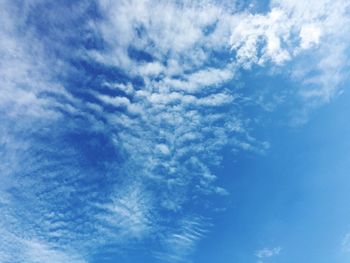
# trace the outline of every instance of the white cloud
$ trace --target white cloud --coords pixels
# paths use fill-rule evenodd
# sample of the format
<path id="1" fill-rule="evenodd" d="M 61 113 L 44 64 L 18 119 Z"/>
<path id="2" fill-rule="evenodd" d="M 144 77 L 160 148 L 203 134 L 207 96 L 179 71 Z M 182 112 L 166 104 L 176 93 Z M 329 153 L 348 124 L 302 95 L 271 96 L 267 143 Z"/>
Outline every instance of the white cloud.
<path id="1" fill-rule="evenodd" d="M 319 44 L 321 35 L 321 28 L 314 24 L 309 24 L 307 25 L 303 25 L 300 31 L 301 44 L 300 45 L 301 49 L 307 49 L 311 47 L 312 45 L 316 45 Z"/>
<path id="2" fill-rule="evenodd" d="M 35 240 L 28 240 L 24 242 L 24 252 L 27 257 L 22 259 L 22 262 L 37 263 L 51 262 L 56 263 L 72 262 L 73 263 L 84 263 L 88 262 L 79 256 L 61 251 L 57 249 L 52 248 L 48 245 L 39 241 Z"/>
<path id="3" fill-rule="evenodd" d="M 281 247 L 276 247 L 272 248 L 264 248 L 255 252 L 255 256 L 259 259 L 258 263 L 262 263 L 263 261 L 264 260 L 269 258 L 274 257 L 279 255 L 282 249 Z"/>
<path id="4" fill-rule="evenodd" d="M 76 252 L 53 247 L 48 243 L 44 241 L 35 240 L 22 237 L 24 235 L 16 235 L 1 228 L 0 231 L 1 235 L 0 242 L 1 251 L 0 249 L 0 258 L 1 262 L 6 262 L 35 263 L 43 263 L 47 262 L 60 263 L 68 262 L 77 263 L 84 263 L 88 262 Z"/>
<path id="5" fill-rule="evenodd" d="M 210 225 L 207 221 L 202 218 L 195 217 L 191 218 L 187 218 L 180 220 L 177 224 L 177 229 L 174 231 L 166 234 L 164 238 L 164 243 L 162 244 L 165 248 L 165 251 L 161 251 L 155 252 L 155 256 L 162 261 L 167 262 L 185 262 L 185 260 L 188 260 L 188 256 L 192 253 L 196 246 L 198 241 L 206 234 Z"/>
<path id="6" fill-rule="evenodd" d="M 158 62 L 150 62 L 152 63 L 147 63 L 140 66 L 140 70 L 139 70 L 141 75 L 144 76 L 156 76 L 160 74 L 164 71 L 164 66 Z"/>
<path id="7" fill-rule="evenodd" d="M 252 64 L 258 64 L 262 65 L 270 60 L 278 65 L 290 59 L 290 55 L 288 50 L 282 47 L 282 41 L 285 46 L 291 32 L 291 26 L 284 11 L 275 7 L 268 14 L 264 15 L 259 14 L 255 15 L 247 14 L 242 15 L 238 24 L 234 26 L 230 42 L 233 50 L 236 50 L 237 54 L 236 53 L 237 62 L 245 68 L 250 68 Z"/>
<path id="8" fill-rule="evenodd" d="M 123 188 L 122 191 L 116 191 L 115 196 L 110 197 L 112 198 L 111 203 L 103 204 L 97 204 L 97 207 L 102 209 L 106 212 L 97 215 L 97 219 L 104 223 L 102 231 L 108 230 L 107 231 L 106 235 L 110 235 L 111 232 L 114 237 L 114 242 L 125 243 L 132 239 L 139 239 L 143 237 L 147 234 L 152 231 L 152 213 L 153 205 L 152 199 L 142 187 L 141 185 L 133 184 Z"/>
<path id="9" fill-rule="evenodd" d="M 165 155 L 169 155 L 170 153 L 170 151 L 167 145 L 163 144 L 158 144 L 156 147 L 156 149 L 160 152 Z"/>
<path id="10" fill-rule="evenodd" d="M 292 113 L 291 125 L 299 125 L 305 123 L 308 119 L 309 112 L 323 104 L 329 102 L 336 96 L 342 93 L 343 84 L 348 78 L 346 73 L 349 69 L 348 60 L 348 46 L 350 34 L 349 27 L 345 26 L 350 23 L 348 13 L 349 1 L 331 1 L 327 0 L 302 2 L 290 0 L 270 2 L 271 10 L 265 14 L 252 14 L 246 13 L 240 14 L 240 20 L 232 25 L 231 45 L 238 64 L 247 69 L 254 65 L 274 67 L 279 66 L 300 85 L 296 85 L 297 93 L 300 99 L 300 107 Z"/>

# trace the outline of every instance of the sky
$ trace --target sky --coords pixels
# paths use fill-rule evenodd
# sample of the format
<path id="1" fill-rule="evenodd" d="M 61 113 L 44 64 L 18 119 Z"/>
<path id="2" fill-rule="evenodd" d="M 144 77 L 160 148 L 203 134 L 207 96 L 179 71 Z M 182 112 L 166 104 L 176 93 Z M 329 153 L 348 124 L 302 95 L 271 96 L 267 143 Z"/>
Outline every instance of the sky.
<path id="1" fill-rule="evenodd" d="M 350 123 L 349 114 L 350 0 L 275 1 L 205 0 L 72 0 L 0 0 L 0 263 L 158 263 L 350 263 L 350 177 Z"/>

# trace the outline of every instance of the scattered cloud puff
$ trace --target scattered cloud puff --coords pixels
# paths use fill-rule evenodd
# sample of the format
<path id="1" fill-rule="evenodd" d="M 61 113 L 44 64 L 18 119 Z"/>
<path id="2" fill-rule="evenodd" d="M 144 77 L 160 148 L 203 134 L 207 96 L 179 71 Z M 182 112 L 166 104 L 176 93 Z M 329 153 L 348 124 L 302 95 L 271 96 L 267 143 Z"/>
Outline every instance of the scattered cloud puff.
<path id="1" fill-rule="evenodd" d="M 265 259 L 269 258 L 274 257 L 279 255 L 282 249 L 281 247 L 276 247 L 274 248 L 264 248 L 255 252 L 255 256 L 260 260 L 257 262 L 262 263 Z"/>
<path id="2" fill-rule="evenodd" d="M 303 56 L 312 55 L 318 74 L 293 66 L 291 75 L 305 85 L 299 94 L 306 100 L 320 99 L 327 102 L 337 91 L 337 87 L 344 77 L 343 70 L 346 66 L 347 20 L 345 13 L 347 1 L 313 1 L 301 4 L 293 1 L 272 1 L 270 11 L 263 13 L 250 13 L 246 10 L 238 11 L 235 5 L 220 4 L 214 1 L 114 1 L 104 0 L 91 2 L 82 0 L 72 4 L 47 3 L 43 1 L 29 1 L 25 3 L 1 2 L 0 57 L 0 76 L 2 83 L 0 101 L 1 122 L 0 133 L 1 180 L 0 193 L 0 230 L 1 262 L 9 262 L 15 255 L 19 262 L 65 262 L 89 262 L 98 250 L 109 244 L 117 244 L 120 250 L 142 240 L 149 239 L 161 249 L 152 252 L 159 260 L 173 262 L 187 261 L 198 240 L 205 236 L 210 226 L 210 220 L 201 216 L 198 211 L 206 209 L 203 200 L 214 194 L 228 195 L 227 190 L 215 184 L 217 177 L 211 169 L 221 161 L 220 151 L 225 147 L 262 153 L 269 148 L 269 143 L 257 140 L 251 135 L 250 118 L 243 113 L 244 102 L 253 99 L 244 97 L 240 89 L 242 69 L 249 70 L 255 65 L 281 67 L 294 60 L 303 65 Z M 279 254 L 280 248 L 258 250 L 256 256 L 261 259 Z M 331 47 L 333 52 L 323 52 Z"/>

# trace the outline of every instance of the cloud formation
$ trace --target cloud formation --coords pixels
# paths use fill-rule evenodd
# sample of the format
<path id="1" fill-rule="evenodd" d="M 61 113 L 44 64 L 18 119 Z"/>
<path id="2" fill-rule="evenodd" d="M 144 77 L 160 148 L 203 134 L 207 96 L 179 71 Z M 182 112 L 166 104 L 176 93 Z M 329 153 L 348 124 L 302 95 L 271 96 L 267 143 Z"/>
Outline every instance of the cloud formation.
<path id="1" fill-rule="evenodd" d="M 258 263 L 262 263 L 263 261 L 264 260 L 269 258 L 274 257 L 279 255 L 282 249 L 281 247 L 277 247 L 273 248 L 264 248 L 255 252 L 255 256 L 259 259 Z"/>
<path id="2" fill-rule="evenodd" d="M 251 134 L 250 125 L 252 121 L 242 108 L 248 99 L 240 89 L 241 73 L 254 67 L 282 67 L 289 63 L 293 64 L 291 75 L 297 80 L 303 79 L 305 87 L 300 90 L 301 97 L 307 100 L 319 99 L 326 102 L 336 94 L 346 63 L 344 41 L 349 35 L 344 26 L 347 22 L 346 13 L 348 5 L 345 1 L 317 1 L 302 6 L 294 1 L 272 2 L 267 13 L 251 13 L 232 4 L 209 1 L 114 1 L 102 0 L 97 2 L 79 1 L 75 3 L 50 4 L 43 1 L 31 1 L 24 3 L 5 1 L 1 2 L 0 57 L 1 98 L 0 156 L 1 160 L 0 212 L 4 215 L 0 222 L 1 262 L 8 262 L 16 256 L 17 262 L 46 262 L 47 258 L 55 262 L 91 262 L 91 258 L 103 247 L 112 244 L 121 249 L 148 238 L 162 248 L 154 252 L 155 257 L 163 261 L 177 262 L 186 261 L 197 242 L 205 235 L 211 223 L 197 211 L 207 209 L 210 195 L 227 195 L 227 191 L 215 183 L 217 176 L 211 171 L 222 159 L 220 152 L 224 147 L 264 153 L 269 143 L 255 139 Z M 303 68 L 304 56 L 312 56 L 317 73 Z M 330 45 L 334 49 L 332 53 L 324 52 Z M 268 255 L 267 250 L 258 255 Z"/>

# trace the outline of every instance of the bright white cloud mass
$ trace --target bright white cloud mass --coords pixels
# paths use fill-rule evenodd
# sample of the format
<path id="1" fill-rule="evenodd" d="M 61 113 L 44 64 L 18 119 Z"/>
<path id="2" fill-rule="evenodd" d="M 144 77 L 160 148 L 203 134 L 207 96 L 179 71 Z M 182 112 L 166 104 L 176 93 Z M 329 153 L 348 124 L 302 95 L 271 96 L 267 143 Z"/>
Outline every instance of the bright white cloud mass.
<path id="1" fill-rule="evenodd" d="M 289 104 L 294 101 L 292 122 L 305 123 L 309 112 L 342 92 L 341 85 L 347 78 L 350 31 L 349 0 L 290 1 L 273 1 L 260 8 L 256 2 L 244 4 L 240 1 L 163 1 L 153 0 L 47 1 L 43 0 L 15 1 L 5 0 L 0 2 L 0 113 L 0 262 L 105 262 L 94 258 L 101 254 L 124 253 L 148 243 L 155 262 L 187 262 L 197 243 L 207 235 L 213 225 L 207 212 L 215 209 L 215 198 L 226 198 L 230 194 L 213 170 L 221 164 L 224 149 L 264 154 L 269 148 L 269 142 L 255 136 L 255 129 L 262 120 L 245 110 L 252 105 L 269 112 L 275 104 Z M 280 86 L 278 91 L 271 90 L 272 98 L 257 99 L 259 90 L 246 92 L 244 75 L 259 70 L 268 76 L 284 75 L 299 87 L 293 90 Z M 262 251 L 257 254 L 259 258 L 271 255 Z M 272 255 L 279 254 L 279 249 L 271 251 Z"/>

